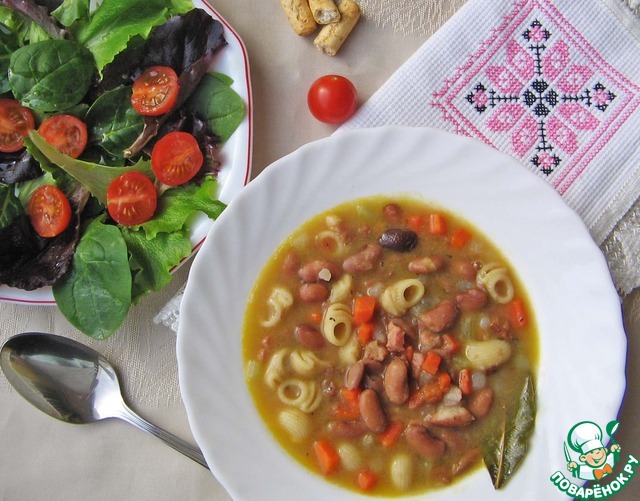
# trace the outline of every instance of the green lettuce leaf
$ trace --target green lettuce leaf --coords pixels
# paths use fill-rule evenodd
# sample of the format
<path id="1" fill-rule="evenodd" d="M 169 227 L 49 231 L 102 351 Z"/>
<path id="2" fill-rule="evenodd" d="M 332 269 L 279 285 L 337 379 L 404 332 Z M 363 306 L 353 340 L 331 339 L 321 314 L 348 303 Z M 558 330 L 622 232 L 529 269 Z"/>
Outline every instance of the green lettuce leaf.
<path id="1" fill-rule="evenodd" d="M 226 206 L 223 202 L 216 199 L 217 181 L 208 175 L 201 185 L 189 184 L 166 190 L 158 200 L 158 206 L 153 218 L 141 225 L 148 238 L 155 238 L 159 233 L 181 231 L 185 229 L 189 219 L 196 212 L 202 212 L 212 219 L 216 219 Z"/>
<path id="2" fill-rule="evenodd" d="M 126 244 L 118 227 L 103 224 L 103 217 L 93 221 L 87 228 L 76 249 L 69 272 L 53 286 L 53 292 L 57 305 L 69 322 L 84 333 L 95 339 L 104 339 L 110 336 L 123 322 L 130 308 L 132 281 Z"/>

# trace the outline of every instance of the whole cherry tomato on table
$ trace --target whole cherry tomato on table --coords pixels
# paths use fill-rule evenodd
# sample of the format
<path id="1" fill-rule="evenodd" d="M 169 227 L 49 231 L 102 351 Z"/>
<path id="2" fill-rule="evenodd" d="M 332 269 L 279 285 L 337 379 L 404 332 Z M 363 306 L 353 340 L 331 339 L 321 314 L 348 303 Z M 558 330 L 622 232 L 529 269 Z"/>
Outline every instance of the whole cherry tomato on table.
<path id="1" fill-rule="evenodd" d="M 87 144 L 88 137 L 86 124 L 81 120 L 75 116 L 64 114 L 58 114 L 50 117 L 44 120 L 38 129 L 39 134 L 50 144 L 62 153 L 77 159 L 84 150 Z"/>
<path id="2" fill-rule="evenodd" d="M 28 131 L 35 128 L 33 115 L 30 110 L 20 105 L 18 101 L 14 99 L 0 99 L 0 152 L 9 153 L 15 152 L 24 147 L 23 137 L 27 135 Z"/>
<path id="3" fill-rule="evenodd" d="M 31 223 L 36 232 L 41 236 L 47 238 L 56 236 L 64 231 L 69 224 L 71 217 L 71 206 L 66 196 L 60 189 L 53 185 L 43 185 L 36 189 L 31 196 L 28 207 L 28 211 Z"/>
<path id="4" fill-rule="evenodd" d="M 309 110 L 315 118 L 322 122 L 332 124 L 337 124 L 342 123 L 352 116 L 356 110 L 358 105 L 358 97 L 356 88 L 351 81 L 344 77 L 339 75 L 326 75 L 319 78 L 313 82 L 308 92 L 307 98 Z"/>
<path id="5" fill-rule="evenodd" d="M 185 183 L 192 179 L 202 166 L 204 161 L 204 157 L 194 136 L 186 132 L 175 131 L 167 134 L 157 141 L 152 150 L 151 157 L 151 167 L 157 179 L 168 186 L 177 186 Z"/>
<path id="6" fill-rule="evenodd" d="M 159 116 L 171 110 L 176 101 L 179 91 L 179 86 L 178 77 L 174 70 L 170 67 L 164 66 L 155 66 L 147 69 L 136 79 L 132 87 L 131 104 L 135 111 L 142 115 L 149 116 Z"/>
<path id="7" fill-rule="evenodd" d="M 157 193 L 154 184 L 148 177 L 141 173 L 136 171 L 131 171 L 116 178 L 111 182 L 107 190 L 107 209 L 110 216 L 117 222 L 126 226 L 133 226 L 141 224 L 145 222 L 153 216 L 157 206 Z"/>

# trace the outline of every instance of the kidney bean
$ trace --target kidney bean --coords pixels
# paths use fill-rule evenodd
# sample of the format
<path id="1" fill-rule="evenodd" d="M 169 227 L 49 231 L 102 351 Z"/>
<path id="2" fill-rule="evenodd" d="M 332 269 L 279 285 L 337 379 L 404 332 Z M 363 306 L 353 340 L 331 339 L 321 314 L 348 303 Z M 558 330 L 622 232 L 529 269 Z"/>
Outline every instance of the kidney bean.
<path id="1" fill-rule="evenodd" d="M 338 438 L 351 439 L 356 438 L 364 434 L 367 430 L 365 423 L 361 420 L 352 420 L 348 421 L 342 420 L 335 420 L 337 421 L 332 421 L 327 424 L 327 431 L 332 435 Z"/>
<path id="2" fill-rule="evenodd" d="M 477 272 L 477 268 L 473 262 L 466 260 L 456 260 L 451 263 L 451 271 L 455 274 L 467 280 L 471 281 L 475 281 L 476 276 Z"/>
<path id="3" fill-rule="evenodd" d="M 369 430 L 375 433 L 382 433 L 387 428 L 387 419 L 379 399 L 378 394 L 373 390 L 369 388 L 363 390 L 359 398 L 359 406 L 362 419 Z"/>
<path id="4" fill-rule="evenodd" d="M 481 418 L 487 415 L 492 405 L 494 393 L 490 387 L 484 387 L 473 392 L 469 397 L 467 408 L 472 413 L 475 418 Z"/>
<path id="5" fill-rule="evenodd" d="M 355 389 L 359 387 L 364 375 L 364 371 L 365 369 L 363 360 L 359 360 L 349 367 L 346 372 L 345 377 L 345 387 L 350 390 Z"/>
<path id="6" fill-rule="evenodd" d="M 329 288 L 325 285 L 321 283 L 305 283 L 300 286 L 299 291 L 299 296 L 302 301 L 306 303 L 318 302 L 322 302 L 328 298 L 330 293 Z"/>
<path id="7" fill-rule="evenodd" d="M 382 256 L 382 248 L 376 244 L 368 244 L 363 250 L 353 255 L 346 258 L 343 263 L 343 270 L 352 274 L 371 270 L 373 267 L 379 260 Z"/>
<path id="8" fill-rule="evenodd" d="M 447 300 L 442 300 L 435 308 L 420 315 L 420 319 L 428 330 L 438 333 L 448 329 L 453 326 L 458 316 L 458 307 L 453 301 Z"/>
<path id="9" fill-rule="evenodd" d="M 333 262 L 326 260 L 315 260 L 302 265 L 298 270 L 298 276 L 304 283 L 314 283 L 320 281 L 319 274 L 323 269 L 328 269 L 331 273 L 332 278 L 336 278 L 339 274 L 340 271 L 338 266 Z"/>
<path id="10" fill-rule="evenodd" d="M 410 447 L 416 452 L 424 457 L 433 458 L 442 456 L 445 451 L 445 443 L 437 438 L 432 437 L 424 426 L 417 424 L 410 424 L 405 431 L 405 437 Z"/>
<path id="11" fill-rule="evenodd" d="M 408 377 L 408 369 L 406 364 L 400 358 L 394 358 L 387 366 L 384 373 L 384 381 L 383 381 L 385 393 L 390 402 L 397 405 L 400 405 L 407 401 L 409 396 Z"/>
<path id="12" fill-rule="evenodd" d="M 432 256 L 426 256 L 415 259 L 409 262 L 408 266 L 408 270 L 413 273 L 420 274 L 427 274 L 439 271 L 444 267 L 445 262 L 443 256 L 434 255 Z"/>
<path id="13" fill-rule="evenodd" d="M 480 448 L 473 448 L 466 451 L 462 454 L 458 460 L 451 465 L 451 471 L 454 476 L 458 475 L 463 472 L 467 470 L 478 462 L 482 456 Z"/>
<path id="14" fill-rule="evenodd" d="M 301 324 L 295 330 L 295 337 L 300 344 L 309 349 L 315 351 L 322 349 L 325 345 L 325 339 L 321 332 L 314 327 L 307 324 Z"/>
<path id="15" fill-rule="evenodd" d="M 487 294 L 484 290 L 474 288 L 456 295 L 455 298 L 457 304 L 462 311 L 473 311 L 481 309 L 486 305 L 488 298 Z"/>
<path id="16" fill-rule="evenodd" d="M 294 276 L 299 268 L 300 264 L 299 258 L 296 252 L 292 250 L 292 251 L 288 252 L 285 257 L 283 261 L 282 270 L 284 274 L 290 276 Z"/>
<path id="17" fill-rule="evenodd" d="M 402 218 L 403 212 L 402 208 L 397 204 L 391 203 L 384 206 L 382 211 L 384 219 L 389 222 L 395 223 L 399 222 Z"/>
<path id="18" fill-rule="evenodd" d="M 418 242 L 418 237 L 416 233 L 410 230 L 395 228 L 389 228 L 381 234 L 377 242 L 384 248 L 399 252 L 408 252 L 415 248 Z"/>
<path id="19" fill-rule="evenodd" d="M 429 423 L 437 426 L 454 427 L 464 427 L 469 425 L 474 420 L 474 416 L 464 407 L 460 405 L 450 406 L 446 406 L 440 405 L 435 413 L 427 417 Z"/>

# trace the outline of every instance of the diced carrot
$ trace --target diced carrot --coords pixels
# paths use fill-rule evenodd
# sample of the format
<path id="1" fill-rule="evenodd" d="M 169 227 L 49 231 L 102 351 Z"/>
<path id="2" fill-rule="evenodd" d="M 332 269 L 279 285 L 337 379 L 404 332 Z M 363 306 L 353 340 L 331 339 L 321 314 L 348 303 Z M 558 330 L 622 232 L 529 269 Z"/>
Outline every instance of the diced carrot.
<path id="1" fill-rule="evenodd" d="M 360 470 L 357 476 L 357 481 L 358 487 L 361 491 L 365 492 L 369 492 L 377 485 L 378 481 L 378 475 L 370 470 Z"/>
<path id="2" fill-rule="evenodd" d="M 420 233 L 423 228 L 424 224 L 424 221 L 421 215 L 411 215 L 409 217 L 408 215 L 406 222 L 410 229 L 417 233 Z"/>
<path id="3" fill-rule="evenodd" d="M 514 328 L 524 328 L 527 324 L 527 317 L 526 310 L 523 299 L 516 298 L 507 304 L 506 307 L 512 324 Z"/>
<path id="4" fill-rule="evenodd" d="M 428 351 L 425 356 L 423 361 L 421 365 L 421 369 L 426 372 L 430 374 L 434 375 L 438 372 L 442 357 L 438 354 L 433 351 Z"/>
<path id="5" fill-rule="evenodd" d="M 390 423 L 385 431 L 377 436 L 379 441 L 382 445 L 386 447 L 390 447 L 394 445 L 400 436 L 404 429 L 404 425 L 400 422 L 394 421 Z"/>
<path id="6" fill-rule="evenodd" d="M 345 403 L 339 402 L 332 408 L 331 413 L 332 417 L 338 420 L 344 420 L 348 421 L 355 420 L 361 417 L 360 410 L 349 403 Z"/>
<path id="7" fill-rule="evenodd" d="M 370 321 L 373 317 L 377 303 L 377 299 L 372 296 L 365 295 L 363 296 L 357 296 L 353 302 L 353 322 L 356 326 Z"/>
<path id="8" fill-rule="evenodd" d="M 442 337 L 443 341 L 443 349 L 447 352 L 451 354 L 457 352 L 460 347 L 460 343 L 456 337 L 446 332 Z"/>
<path id="9" fill-rule="evenodd" d="M 316 324 L 320 324 L 323 315 L 321 310 L 319 309 L 313 309 L 309 314 L 309 319 L 310 323 Z"/>
<path id="10" fill-rule="evenodd" d="M 458 384 L 460 388 L 463 395 L 467 395 L 471 393 L 473 388 L 472 383 L 471 371 L 468 369 L 462 369 L 459 373 Z"/>
<path id="11" fill-rule="evenodd" d="M 461 249 L 472 239 L 472 235 L 469 231 L 464 228 L 459 228 L 454 231 L 451 237 L 451 246 L 457 249 Z"/>
<path id="12" fill-rule="evenodd" d="M 351 404 L 353 403 L 358 404 L 361 391 L 360 389 L 354 389 L 342 388 L 340 391 L 343 399 L 347 402 Z"/>
<path id="13" fill-rule="evenodd" d="M 328 475 L 334 472 L 338 468 L 340 461 L 340 457 L 335 449 L 327 439 L 319 439 L 312 444 L 319 468 L 323 475 Z"/>
<path id="14" fill-rule="evenodd" d="M 442 399 L 443 393 L 439 383 L 435 382 L 426 385 L 411 394 L 408 403 L 408 408 L 414 409 L 426 403 L 435 403 Z"/>
<path id="15" fill-rule="evenodd" d="M 374 324 L 370 322 L 361 324 L 357 328 L 357 335 L 359 342 L 363 345 L 365 345 L 371 341 L 373 337 L 374 328 Z"/>
<path id="16" fill-rule="evenodd" d="M 445 218 L 442 214 L 438 213 L 433 213 L 429 215 L 429 233 L 433 235 L 437 235 L 439 236 L 446 235 L 447 231 L 447 223 Z"/>
<path id="17" fill-rule="evenodd" d="M 441 372 L 438 376 L 438 383 L 443 393 L 445 393 L 449 390 L 451 383 L 451 376 L 446 372 Z"/>

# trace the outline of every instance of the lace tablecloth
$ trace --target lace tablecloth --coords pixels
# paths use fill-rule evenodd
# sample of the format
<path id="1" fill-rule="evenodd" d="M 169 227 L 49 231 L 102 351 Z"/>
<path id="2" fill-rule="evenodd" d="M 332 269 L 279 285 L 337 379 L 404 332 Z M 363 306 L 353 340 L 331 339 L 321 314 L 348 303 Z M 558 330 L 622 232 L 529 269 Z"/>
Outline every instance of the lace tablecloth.
<path id="1" fill-rule="evenodd" d="M 306 110 L 306 89 L 316 77 L 329 73 L 343 73 L 355 82 L 363 102 L 370 97 L 464 4 L 466 0 L 360 0 L 363 18 L 339 54 L 333 58 L 317 53 L 309 39 L 299 38 L 292 32 L 276 0 L 212 0 L 213 4 L 244 40 L 249 54 L 254 98 L 254 177 L 272 162 L 312 140 L 328 136 L 336 129 L 313 121 Z M 123 423 L 114 422 L 81 427 L 60 423 L 43 415 L 23 401 L 0 375 L 0 499 L 159 499 L 228 499 L 222 486 L 205 470 L 160 443 Z M 94 342 L 77 332 L 54 307 L 0 303 L 0 343 L 12 335 L 26 331 L 53 332 L 77 339 L 96 348 L 118 367 L 127 401 L 146 418 L 187 439 L 191 438 L 178 384 L 174 331 L 169 320 L 165 323 L 157 321 L 158 313 L 174 315 L 177 309 L 164 307 L 176 297 L 188 276 L 191 263 L 187 263 L 175 273 L 172 283 L 162 292 L 151 295 L 134 307 L 122 327 L 108 341 Z M 637 282 L 625 281 L 630 244 L 638 233 L 640 212 L 637 206 L 601 241 L 620 290 L 629 291 Z M 630 351 L 637 354 L 640 319 L 638 293 L 634 293 L 625 300 L 629 329 L 638 335 L 630 335 Z M 638 405 L 628 408 L 627 415 L 638 410 Z M 622 0 L 606 0 L 623 5 Z"/>

